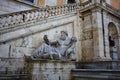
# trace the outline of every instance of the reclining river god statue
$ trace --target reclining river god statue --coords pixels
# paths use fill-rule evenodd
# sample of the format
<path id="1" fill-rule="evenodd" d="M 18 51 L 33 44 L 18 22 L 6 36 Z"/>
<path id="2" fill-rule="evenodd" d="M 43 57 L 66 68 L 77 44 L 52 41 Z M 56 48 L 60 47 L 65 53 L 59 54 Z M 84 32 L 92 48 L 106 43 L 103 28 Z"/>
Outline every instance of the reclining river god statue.
<path id="1" fill-rule="evenodd" d="M 77 40 L 76 37 L 69 38 L 68 35 L 67 31 L 61 31 L 61 34 L 59 39 L 58 40 L 50 41 L 47 36 L 48 35 L 44 35 L 43 40 L 44 40 L 40 46 L 32 53 L 31 58 L 34 59 L 45 59 L 60 60 L 75 60 L 76 58 L 76 54 L 75 49 Z"/>

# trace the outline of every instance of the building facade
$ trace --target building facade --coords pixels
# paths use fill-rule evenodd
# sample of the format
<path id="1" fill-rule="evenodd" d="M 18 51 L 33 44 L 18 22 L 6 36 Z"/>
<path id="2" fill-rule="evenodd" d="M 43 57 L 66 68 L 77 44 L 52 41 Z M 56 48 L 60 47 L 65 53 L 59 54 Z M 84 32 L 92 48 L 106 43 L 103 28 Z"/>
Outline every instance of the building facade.
<path id="1" fill-rule="evenodd" d="M 76 49 L 76 54 L 77 56 L 76 61 L 79 62 L 86 62 L 103 61 L 107 61 L 120 60 L 120 1 L 118 0 L 3 0 L 5 1 L 0 1 L 0 34 L 0 53 L 1 63 L 0 63 L 2 66 L 1 71 L 5 71 L 6 67 L 10 66 L 10 70 L 14 71 L 17 70 L 25 65 L 24 56 L 27 55 L 31 55 L 33 51 L 34 51 L 40 46 L 43 41 L 43 36 L 47 34 L 49 39 L 52 40 L 59 38 L 60 34 L 60 31 L 65 30 L 68 32 L 70 38 L 71 37 L 75 36 L 77 38 Z M 56 75 L 57 76 L 52 76 L 48 74 L 50 74 L 50 70 L 54 73 L 51 73 L 51 74 L 55 74 L 54 70 L 56 63 L 57 62 L 50 62 L 46 63 L 46 61 L 44 66 L 43 63 L 38 63 L 33 61 L 31 62 L 34 68 L 31 72 L 33 76 L 32 79 L 35 80 L 41 78 L 44 80 L 46 77 L 41 76 L 43 75 L 47 75 L 48 80 L 49 80 L 50 77 L 52 80 L 70 80 L 70 73 L 68 72 L 64 72 L 64 69 L 63 65 L 64 65 L 66 70 L 71 71 L 69 70 L 76 67 L 73 64 L 65 62 L 58 62 L 57 66 L 56 66 L 58 71 Z M 55 64 L 51 67 L 53 68 L 49 67 L 43 68 L 47 65 L 53 65 L 53 63 Z M 40 72 L 39 69 L 43 70 L 44 73 Z M 63 70 L 63 71 L 60 71 L 60 67 Z M 67 75 L 61 75 L 63 74 L 69 74 Z"/>

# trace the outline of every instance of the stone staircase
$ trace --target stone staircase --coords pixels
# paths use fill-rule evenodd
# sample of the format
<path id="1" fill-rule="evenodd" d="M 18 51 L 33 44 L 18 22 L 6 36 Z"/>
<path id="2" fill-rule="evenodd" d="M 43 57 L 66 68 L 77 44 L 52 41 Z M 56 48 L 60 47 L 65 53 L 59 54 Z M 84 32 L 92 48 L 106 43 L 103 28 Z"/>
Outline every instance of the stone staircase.
<path id="1" fill-rule="evenodd" d="M 90 66 L 90 63 L 84 63 L 84 66 L 83 63 L 77 63 L 77 67 L 76 68 L 78 69 L 74 69 L 71 71 L 72 73 L 73 80 L 120 80 L 120 67 L 118 65 L 112 65 L 114 64 L 109 65 L 105 65 L 108 64 L 113 63 L 110 61 L 106 61 L 108 62 L 103 62 L 101 66 L 99 66 L 98 67 L 98 63 L 100 65 L 101 62 L 97 62 L 97 63 L 92 62 Z M 117 63 L 116 64 L 120 63 L 119 61 L 112 61 L 115 63 L 113 64 Z M 100 68 L 101 67 L 101 70 Z"/>
<path id="2" fill-rule="evenodd" d="M 0 74 L 0 80 L 31 80 L 31 78 L 29 74 Z"/>

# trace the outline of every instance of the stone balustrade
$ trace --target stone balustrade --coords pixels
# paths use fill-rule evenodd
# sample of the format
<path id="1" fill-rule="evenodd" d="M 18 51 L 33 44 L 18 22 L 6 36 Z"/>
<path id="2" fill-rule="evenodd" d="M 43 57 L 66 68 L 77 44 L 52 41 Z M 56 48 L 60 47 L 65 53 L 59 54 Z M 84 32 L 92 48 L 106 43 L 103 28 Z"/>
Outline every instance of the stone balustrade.
<path id="1" fill-rule="evenodd" d="M 69 13 L 74 12 L 76 12 L 77 8 L 77 4 L 72 4 L 70 5 L 64 5 L 60 6 L 46 7 L 38 9 L 36 9 L 27 11 L 12 13 L 10 14 L 0 15 L 0 30 L 7 28 L 11 28 L 9 27 L 16 25 L 17 24 L 18 25 L 22 23 L 35 20 L 39 20 L 51 17 L 52 16 L 56 16 L 57 15 Z"/>

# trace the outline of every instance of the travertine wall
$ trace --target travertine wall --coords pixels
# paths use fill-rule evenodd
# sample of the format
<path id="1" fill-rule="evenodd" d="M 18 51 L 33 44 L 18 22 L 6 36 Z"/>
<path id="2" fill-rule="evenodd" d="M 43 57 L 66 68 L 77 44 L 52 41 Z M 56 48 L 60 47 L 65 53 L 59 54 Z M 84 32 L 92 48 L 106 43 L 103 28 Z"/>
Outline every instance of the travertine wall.
<path id="1" fill-rule="evenodd" d="M 85 15 L 84 16 L 84 20 L 82 22 L 82 34 L 81 32 L 82 36 L 81 34 L 82 38 L 81 41 L 82 41 L 81 45 L 82 47 L 82 60 L 85 61 L 91 61 L 93 59 L 93 55 L 94 51 L 93 50 L 94 46 L 93 41 L 93 31 L 92 33 L 93 27 L 91 21 L 92 21 L 91 18 L 92 20 L 91 16 L 93 15 L 87 14 Z"/>
<path id="2" fill-rule="evenodd" d="M 82 31 L 81 36 L 82 36 L 81 41 L 81 49 L 82 61 L 91 61 L 95 60 L 93 61 L 100 60 L 111 60 L 110 51 L 109 41 L 108 28 L 109 23 L 112 22 L 114 24 L 115 24 L 117 30 L 118 36 L 118 42 L 115 42 L 115 43 L 117 47 L 117 51 L 119 56 L 120 56 L 120 29 L 120 25 L 119 27 L 120 22 L 119 20 L 110 14 L 109 15 L 106 11 L 102 11 L 101 9 L 94 9 L 90 12 L 86 13 L 85 12 L 81 19 L 81 27 Z M 116 41 L 115 39 L 114 41 Z"/>
<path id="3" fill-rule="evenodd" d="M 31 63 L 33 67 L 32 68 L 32 80 L 72 80 L 71 71 L 73 69 L 75 69 L 75 62 L 67 61 L 54 61 L 44 60 L 46 61 L 42 60 L 32 60 L 34 61 L 29 63 Z"/>
<path id="4" fill-rule="evenodd" d="M 13 0 L 0 0 L 0 14 L 5 14 L 15 12 L 21 11 L 34 9 L 35 7 L 21 3 Z"/>

